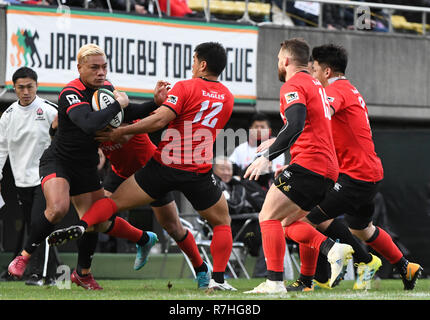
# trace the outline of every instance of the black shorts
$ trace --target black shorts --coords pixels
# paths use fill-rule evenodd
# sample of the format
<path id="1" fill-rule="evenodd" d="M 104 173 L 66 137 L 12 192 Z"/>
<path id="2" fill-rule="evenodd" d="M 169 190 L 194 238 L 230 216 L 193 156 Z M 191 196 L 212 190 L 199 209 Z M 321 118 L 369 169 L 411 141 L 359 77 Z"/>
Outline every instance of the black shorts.
<path id="1" fill-rule="evenodd" d="M 118 175 L 109 167 L 107 173 L 103 182 L 103 185 L 104 189 L 112 193 L 118 188 L 120 184 L 126 180 L 125 178 L 121 177 Z M 155 201 L 150 204 L 153 207 L 161 207 L 175 200 L 172 192 L 170 192 L 166 194 L 161 198 L 159 198 Z"/>
<path id="2" fill-rule="evenodd" d="M 73 196 L 90 192 L 96 191 L 102 188 L 102 187 L 97 167 L 85 167 L 75 163 L 66 163 L 58 159 L 53 153 L 49 147 L 43 154 L 40 160 L 39 171 L 42 183 L 42 189 L 44 183 L 51 178 L 56 177 L 60 177 L 65 179 L 68 181 L 70 188 L 69 196 Z"/>
<path id="3" fill-rule="evenodd" d="M 216 184 L 215 178 L 213 177 L 212 170 L 206 173 L 198 173 L 176 169 L 163 165 L 152 159 L 145 166 L 135 173 L 135 178 L 139 186 L 150 196 L 155 199 L 159 199 L 169 192 L 176 190 L 182 192 L 187 199 L 196 211 L 204 210 L 212 206 L 220 199 L 222 192 Z"/>
<path id="4" fill-rule="evenodd" d="M 345 174 L 340 174 L 337 182 L 333 188 L 327 195 L 325 199 L 319 204 L 320 209 L 316 208 L 309 213 L 307 217 L 313 224 L 319 224 L 324 221 L 343 215 L 349 227 L 357 230 L 361 230 L 367 227 L 372 220 L 374 209 L 374 199 L 379 189 L 380 182 L 375 183 L 357 180 L 353 179 Z"/>
<path id="5" fill-rule="evenodd" d="M 304 211 L 309 211 L 322 201 L 328 191 L 334 186 L 334 181 L 296 164 L 292 164 L 285 169 L 275 180 L 275 186 Z"/>

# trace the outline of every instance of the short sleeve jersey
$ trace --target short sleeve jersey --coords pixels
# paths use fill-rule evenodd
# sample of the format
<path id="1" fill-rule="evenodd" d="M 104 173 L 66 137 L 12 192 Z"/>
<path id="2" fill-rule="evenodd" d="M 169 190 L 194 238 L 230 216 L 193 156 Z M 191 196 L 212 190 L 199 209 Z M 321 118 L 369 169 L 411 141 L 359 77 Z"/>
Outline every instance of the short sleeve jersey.
<path id="1" fill-rule="evenodd" d="M 325 88 L 330 104 L 336 113 L 332 118 L 332 127 L 333 135 L 340 171 L 354 179 L 370 182 L 376 182 L 383 179 L 383 167 L 380 158 L 376 155 L 371 129 L 369 122 L 367 107 L 363 98 L 357 89 L 345 78 L 339 78 Z"/>
<path id="2" fill-rule="evenodd" d="M 74 108 L 88 108 L 92 110 L 91 102 L 93 93 L 97 90 L 85 86 L 79 78 L 72 81 L 66 85 L 59 95 L 58 102 L 58 129 L 52 143 L 53 152 L 59 159 L 66 162 L 79 163 L 80 166 L 88 167 L 92 167 L 97 165 L 99 161 L 98 149 L 99 143 L 94 140 L 94 136 L 86 133 L 76 125 L 72 121 L 69 117 L 69 112 Z M 106 81 L 102 87 L 113 92 L 114 89 L 111 83 Z"/>
<path id="3" fill-rule="evenodd" d="M 303 131 L 298 138 L 290 148 L 291 158 L 290 164 L 295 163 L 307 169 L 332 180 L 336 181 L 338 177 L 338 166 L 332 134 L 331 128 L 330 111 L 329 106 L 324 89 L 319 81 L 311 76 L 309 73 L 303 71 L 297 73 L 282 86 L 280 92 L 280 111 L 281 117 L 286 124 L 287 120 L 284 115 L 287 108 L 297 103 L 305 105 L 306 109 L 306 117 Z"/>
<path id="4" fill-rule="evenodd" d="M 162 105 L 169 108 L 177 115 L 175 119 L 171 121 L 154 155 L 154 159 L 162 164 L 181 170 L 203 173 L 207 172 L 212 168 L 213 146 L 216 137 L 220 130 L 224 128 L 232 113 L 234 102 L 233 96 L 226 86 L 217 81 L 212 81 L 202 78 L 195 78 L 177 82 L 169 92 L 168 97 Z"/>
<path id="5" fill-rule="evenodd" d="M 147 134 L 136 134 L 125 144 L 110 142 L 104 142 L 99 145 L 101 149 L 110 162 L 112 170 L 119 176 L 125 179 L 132 175 L 146 164 L 152 157 L 155 151 L 156 147 L 152 142 Z"/>

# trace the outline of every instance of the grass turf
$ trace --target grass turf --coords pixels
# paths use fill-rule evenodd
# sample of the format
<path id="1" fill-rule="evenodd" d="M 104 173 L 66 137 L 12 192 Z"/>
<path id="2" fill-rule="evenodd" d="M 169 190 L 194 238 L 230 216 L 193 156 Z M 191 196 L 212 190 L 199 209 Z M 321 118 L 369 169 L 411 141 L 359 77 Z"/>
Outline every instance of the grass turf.
<path id="1" fill-rule="evenodd" d="M 87 291 L 73 284 L 68 288 L 60 289 L 56 286 L 50 287 L 40 287 L 28 286 L 22 281 L 0 282 L 0 300 L 209 300 L 213 301 L 222 300 L 247 300 L 251 301 L 270 300 L 430 300 L 430 279 L 419 279 L 414 291 L 404 291 L 402 281 L 398 279 L 392 280 L 377 280 L 372 283 L 372 289 L 367 291 L 358 291 L 352 290 L 353 281 L 342 281 L 340 285 L 330 290 L 316 290 L 312 292 L 291 292 L 281 295 L 266 295 L 244 294 L 243 292 L 251 289 L 264 280 L 260 279 L 232 279 L 227 281 L 237 288 L 238 292 L 208 292 L 196 289 L 196 283 L 191 279 L 141 279 L 137 280 L 98 280 L 104 290 L 98 291 Z"/>

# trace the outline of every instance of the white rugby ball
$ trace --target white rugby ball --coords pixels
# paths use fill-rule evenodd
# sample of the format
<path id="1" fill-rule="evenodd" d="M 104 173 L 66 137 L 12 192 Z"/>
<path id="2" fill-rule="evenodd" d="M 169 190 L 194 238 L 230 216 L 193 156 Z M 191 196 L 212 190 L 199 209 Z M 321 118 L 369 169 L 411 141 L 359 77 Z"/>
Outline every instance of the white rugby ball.
<path id="1" fill-rule="evenodd" d="M 104 109 L 116 101 L 113 92 L 103 88 L 102 88 L 95 91 L 92 98 L 92 107 L 94 111 L 98 111 Z M 124 113 L 122 109 L 121 110 L 110 122 L 109 125 L 115 128 L 119 127 L 123 121 L 124 117 Z"/>

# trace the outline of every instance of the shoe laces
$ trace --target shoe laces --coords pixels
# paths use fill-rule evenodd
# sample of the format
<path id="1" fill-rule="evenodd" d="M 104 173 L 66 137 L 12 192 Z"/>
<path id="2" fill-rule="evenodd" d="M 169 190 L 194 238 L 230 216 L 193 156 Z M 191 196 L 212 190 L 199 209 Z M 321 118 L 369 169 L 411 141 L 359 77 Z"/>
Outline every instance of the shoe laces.
<path id="1" fill-rule="evenodd" d="M 15 267 L 20 268 L 22 268 L 26 266 L 28 258 L 27 260 L 27 258 L 23 256 L 19 256 L 15 261 Z"/>

